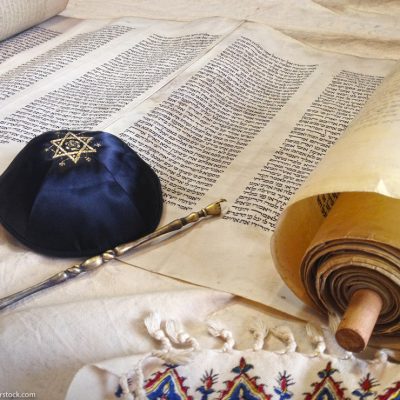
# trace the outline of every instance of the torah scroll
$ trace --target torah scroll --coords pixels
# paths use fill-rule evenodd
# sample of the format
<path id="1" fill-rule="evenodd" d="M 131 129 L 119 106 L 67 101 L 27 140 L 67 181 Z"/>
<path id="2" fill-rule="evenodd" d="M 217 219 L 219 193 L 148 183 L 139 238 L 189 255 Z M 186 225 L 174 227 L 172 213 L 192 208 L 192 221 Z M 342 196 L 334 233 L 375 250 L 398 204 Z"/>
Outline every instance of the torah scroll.
<path id="1" fill-rule="evenodd" d="M 373 332 L 378 335 L 400 335 L 400 202 L 396 199 L 372 193 L 340 193 L 329 213 L 316 231 L 304 254 L 298 253 L 298 262 L 294 259 L 279 265 L 279 270 L 286 282 L 297 295 L 309 303 L 331 313 L 343 315 L 353 295 L 359 290 L 368 289 L 376 293 L 382 301 L 381 309 Z M 281 259 L 285 249 L 285 241 L 275 242 L 276 255 Z M 362 319 L 369 317 L 368 302 L 363 311 Z M 287 219 L 279 229 L 290 229 L 290 223 Z M 307 230 L 307 220 L 303 225 Z M 315 227 L 311 226 L 309 232 Z"/>
<path id="2" fill-rule="evenodd" d="M 292 200 L 280 219 L 272 241 L 272 250 L 277 268 L 287 285 L 305 302 L 326 312 L 341 315 L 352 306 L 355 293 L 364 290 L 375 295 L 377 305 L 372 297 L 365 299 L 357 312 L 359 328 L 362 333 L 372 313 L 377 313 L 370 330 L 377 336 L 400 336 L 400 163 L 398 153 L 400 146 L 399 130 L 400 126 L 400 72 L 395 70 L 382 84 L 368 102 L 359 116 L 321 162 Z"/>

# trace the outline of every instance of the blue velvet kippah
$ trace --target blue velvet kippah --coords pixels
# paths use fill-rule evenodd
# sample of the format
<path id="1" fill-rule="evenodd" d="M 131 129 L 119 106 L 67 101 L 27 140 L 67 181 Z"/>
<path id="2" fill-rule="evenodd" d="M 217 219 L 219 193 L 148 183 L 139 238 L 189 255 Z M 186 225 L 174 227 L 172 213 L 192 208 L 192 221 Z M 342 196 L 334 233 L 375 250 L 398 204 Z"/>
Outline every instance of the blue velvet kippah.
<path id="1" fill-rule="evenodd" d="M 62 257 L 91 256 L 112 248 L 119 244 L 136 239 L 154 230 L 160 221 L 162 209 L 162 195 L 159 179 L 153 170 L 128 146 L 117 137 L 105 132 L 71 131 L 63 130 L 47 132 L 31 140 L 15 158 L 0 178 L 0 221 L 9 232 L 25 245 L 41 253 Z"/>

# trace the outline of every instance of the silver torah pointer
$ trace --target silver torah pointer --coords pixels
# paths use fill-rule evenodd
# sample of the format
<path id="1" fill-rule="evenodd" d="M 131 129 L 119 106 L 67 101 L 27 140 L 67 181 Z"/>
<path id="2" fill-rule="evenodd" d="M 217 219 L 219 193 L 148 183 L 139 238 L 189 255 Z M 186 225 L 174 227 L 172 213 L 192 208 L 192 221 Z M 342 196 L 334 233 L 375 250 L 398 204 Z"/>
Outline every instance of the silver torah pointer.
<path id="1" fill-rule="evenodd" d="M 181 229 L 186 225 L 196 222 L 202 218 L 209 216 L 219 216 L 221 213 L 221 207 L 220 203 L 226 201 L 222 199 L 211 204 L 197 212 L 193 212 L 182 218 L 176 219 L 166 225 L 159 228 L 153 232 L 137 240 L 119 245 L 112 249 L 106 251 L 99 255 L 91 257 L 79 264 L 74 265 L 67 269 L 56 274 L 42 282 L 13 294 L 0 299 L 0 311 L 26 297 L 45 289 L 59 284 L 72 279 L 84 273 L 97 269 L 101 266 L 117 257 L 121 256 L 127 252 L 136 248 L 161 236 Z"/>

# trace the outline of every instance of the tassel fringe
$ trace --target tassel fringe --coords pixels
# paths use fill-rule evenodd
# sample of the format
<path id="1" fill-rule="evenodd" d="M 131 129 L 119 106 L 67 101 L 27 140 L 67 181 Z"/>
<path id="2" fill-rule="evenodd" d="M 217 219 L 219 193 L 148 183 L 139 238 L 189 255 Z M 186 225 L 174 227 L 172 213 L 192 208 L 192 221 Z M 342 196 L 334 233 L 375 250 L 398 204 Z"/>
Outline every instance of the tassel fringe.
<path id="1" fill-rule="evenodd" d="M 166 321 L 163 329 L 161 317 L 158 313 L 154 312 L 145 318 L 144 323 L 150 336 L 160 343 L 160 348 L 153 351 L 140 360 L 134 368 L 120 377 L 119 382 L 121 390 L 121 396 L 123 400 L 146 400 L 147 396 L 144 388 L 145 380 L 143 370 L 143 365 L 148 358 L 155 357 L 163 361 L 167 364 L 174 366 L 185 365 L 191 362 L 195 356 L 201 349 L 199 342 L 187 332 L 179 321 L 171 319 Z M 277 354 L 289 354 L 295 352 L 298 347 L 293 333 L 288 326 L 276 326 L 269 329 L 263 319 L 255 318 L 249 323 L 249 330 L 254 337 L 253 351 L 259 351 L 263 350 L 266 338 L 270 335 L 274 336 L 285 345 L 284 350 L 276 351 Z M 235 344 L 233 333 L 216 320 L 208 320 L 207 325 L 209 334 L 223 341 L 222 352 L 233 352 Z M 308 357 L 323 357 L 326 350 L 326 343 L 321 329 L 311 324 L 306 324 L 306 334 L 315 351 Z M 378 350 L 374 359 L 366 362 L 370 364 L 380 364 L 385 365 L 391 355 L 386 351 Z M 337 315 L 331 315 L 329 319 L 329 325 L 332 332 L 337 328 L 339 319 Z M 350 359 L 355 358 L 353 354 L 347 352 L 343 359 Z M 358 368 L 365 368 L 365 364 L 360 363 Z M 175 345 L 184 348 L 176 348 Z"/>

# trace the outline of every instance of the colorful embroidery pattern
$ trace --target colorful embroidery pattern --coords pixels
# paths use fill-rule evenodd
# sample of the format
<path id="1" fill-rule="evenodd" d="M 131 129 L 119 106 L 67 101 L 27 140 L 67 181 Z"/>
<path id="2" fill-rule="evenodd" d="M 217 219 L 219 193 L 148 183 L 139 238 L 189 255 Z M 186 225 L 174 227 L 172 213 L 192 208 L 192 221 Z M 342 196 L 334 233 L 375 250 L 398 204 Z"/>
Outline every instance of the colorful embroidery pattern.
<path id="1" fill-rule="evenodd" d="M 285 370 L 283 374 L 279 373 L 279 375 L 277 381 L 279 385 L 278 387 L 274 387 L 274 392 L 279 395 L 279 400 L 284 400 L 291 399 L 293 395 L 293 393 L 292 392 L 288 390 L 289 386 L 295 385 L 294 384 L 290 375 L 287 375 L 286 371 Z"/>
<path id="2" fill-rule="evenodd" d="M 209 371 L 211 372 L 206 372 L 201 379 L 202 384 L 204 385 L 199 387 L 195 390 L 202 394 L 201 400 L 207 400 L 209 395 L 210 395 L 216 391 L 213 389 L 213 385 L 215 385 L 217 381 L 218 377 L 218 374 L 213 374 L 213 370 Z"/>
<path id="3" fill-rule="evenodd" d="M 394 385 L 386 390 L 384 394 L 377 397 L 377 400 L 400 400 L 400 381 L 397 381 Z"/>
<path id="4" fill-rule="evenodd" d="M 196 399 L 203 400 L 279 400 L 300 399 L 300 394 L 294 396 L 293 390 L 296 384 L 291 375 L 286 371 L 279 373 L 276 380 L 277 384 L 273 388 L 274 394 L 267 394 L 266 385 L 258 382 L 260 378 L 252 375 L 248 372 L 255 369 L 253 365 L 246 362 L 245 358 L 241 357 L 238 365 L 230 371 L 235 374 L 232 379 L 222 382 L 224 388 L 218 389 L 217 387 L 219 376 L 213 369 L 206 371 L 200 379 L 201 384 L 193 391 L 199 395 L 195 398 L 190 394 L 191 388 L 184 385 L 185 378 L 178 371 L 179 367 L 174 365 L 166 365 L 164 369 L 155 373 L 145 382 L 144 389 L 149 400 L 192 400 Z M 350 397 L 346 397 L 345 393 L 347 389 L 341 383 L 339 370 L 332 367 L 332 363 L 328 362 L 325 368 L 317 373 L 320 381 L 312 384 L 312 391 L 301 396 L 305 400 L 348 400 L 352 399 L 371 400 L 400 400 L 400 381 L 396 382 L 379 395 L 375 388 L 379 386 L 377 380 L 369 373 L 359 381 L 359 387 L 353 390 Z M 123 390 L 119 387 L 116 393 L 116 397 L 121 397 Z"/>
<path id="5" fill-rule="evenodd" d="M 186 378 L 180 376 L 176 369 L 176 366 L 167 366 L 167 369 L 161 372 L 157 372 L 154 377 L 148 380 L 144 388 L 146 391 L 148 399 L 153 400 L 159 399 L 162 400 L 193 400 L 193 397 L 188 395 L 188 387 L 184 386 L 183 382 Z"/>
<path id="6" fill-rule="evenodd" d="M 322 379 L 319 383 L 313 383 L 314 389 L 313 393 L 305 393 L 305 397 L 304 400 L 345 400 L 349 399 L 344 396 L 345 389 L 341 387 L 341 382 L 336 381 L 333 376 L 338 370 L 332 368 L 330 361 L 324 370 L 318 372 L 318 376 Z"/>
<path id="7" fill-rule="evenodd" d="M 369 372 L 365 378 L 364 378 L 359 382 L 360 388 L 353 391 L 352 394 L 363 400 L 371 396 L 376 395 L 376 392 L 373 392 L 371 389 L 377 386 L 379 386 L 378 385 L 375 379 L 370 377 L 370 376 Z"/>
<path id="8" fill-rule="evenodd" d="M 246 373 L 254 368 L 252 364 L 247 364 L 244 358 L 242 357 L 238 366 L 231 370 L 238 375 L 233 380 L 226 382 L 226 389 L 221 394 L 218 400 L 268 400 L 272 399 L 272 396 L 265 393 L 263 384 L 257 384 L 258 377 L 251 377 Z"/>

